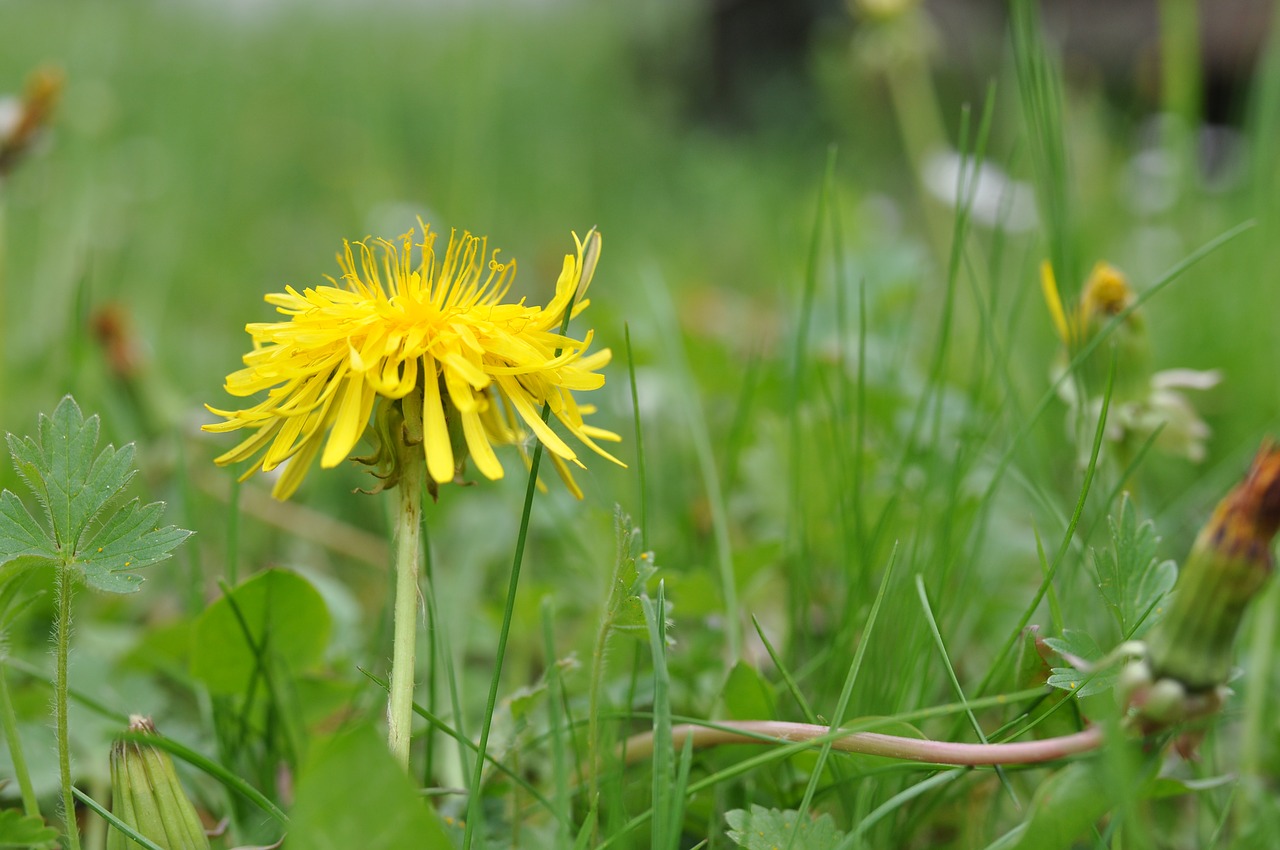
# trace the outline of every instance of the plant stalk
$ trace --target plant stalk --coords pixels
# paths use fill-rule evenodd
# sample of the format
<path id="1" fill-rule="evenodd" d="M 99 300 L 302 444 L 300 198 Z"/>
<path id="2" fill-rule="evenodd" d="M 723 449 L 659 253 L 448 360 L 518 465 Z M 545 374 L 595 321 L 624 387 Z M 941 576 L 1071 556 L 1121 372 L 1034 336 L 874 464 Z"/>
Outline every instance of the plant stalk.
<path id="1" fill-rule="evenodd" d="M 9 749 L 23 804 L 24 815 L 40 817 L 39 806 L 19 738 L 16 715 L 8 689 L 4 662 L 0 660 L 0 723 L 4 728 L 5 739 Z"/>
<path id="2" fill-rule="evenodd" d="M 62 564 L 57 571 L 57 583 L 58 613 L 55 629 L 56 652 L 55 693 L 55 718 L 64 822 L 69 850 L 80 850 L 80 844 L 71 776 L 68 723 L 68 659 L 71 628 L 71 604 L 73 589 L 70 565 Z"/>
<path id="3" fill-rule="evenodd" d="M 681 724 L 670 731 L 673 739 L 690 741 L 695 749 L 725 744 L 792 744 L 812 741 L 817 745 L 827 740 L 834 750 L 936 764 L 975 766 L 1009 764 L 1032 764 L 1055 760 L 1098 749 L 1105 739 L 1102 727 L 1092 727 L 1071 735 L 1033 741 L 987 744 L 958 743 L 901 737 L 871 732 L 859 732 L 832 739 L 830 726 L 779 721 L 718 722 L 715 727 Z M 652 731 L 632 736 L 625 745 L 626 764 L 632 764 L 649 759 L 654 749 L 654 737 Z"/>
<path id="4" fill-rule="evenodd" d="M 419 446 L 416 451 L 411 448 L 404 453 L 401 481 L 397 484 L 400 501 L 396 530 L 397 544 L 395 580 L 393 651 L 388 708 L 389 747 L 396 760 L 407 770 L 409 762 L 413 705 L 420 563 L 420 530 L 422 519 L 422 485 L 425 468 L 425 458 Z"/>

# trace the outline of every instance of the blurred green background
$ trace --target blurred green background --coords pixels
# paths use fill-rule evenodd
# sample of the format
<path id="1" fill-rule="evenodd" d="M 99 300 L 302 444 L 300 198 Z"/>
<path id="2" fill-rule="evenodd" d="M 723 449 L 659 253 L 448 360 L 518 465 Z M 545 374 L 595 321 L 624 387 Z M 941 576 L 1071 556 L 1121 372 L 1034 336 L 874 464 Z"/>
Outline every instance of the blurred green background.
<path id="1" fill-rule="evenodd" d="M 138 600 L 86 602 L 120 621 L 163 627 L 200 608 L 217 578 L 283 562 L 312 572 L 344 613 L 329 660 L 382 657 L 375 631 L 386 590 L 385 500 L 350 497 L 363 480 L 354 468 L 310 476 L 294 504 L 271 505 L 256 480 L 240 496 L 248 517 L 234 530 L 226 506 L 230 477 L 209 461 L 232 443 L 199 434 L 204 404 L 230 405 L 220 386 L 246 349 L 245 323 L 273 319 L 264 293 L 324 283 L 344 238 L 400 235 L 417 221 L 484 234 L 521 266 L 512 295 L 545 302 L 574 232 L 600 227 L 605 248 L 582 320 L 614 354 L 596 423 L 623 433 L 628 472 L 588 458 L 583 507 L 556 491 L 538 505 L 519 615 L 528 633 L 514 650 L 513 687 L 542 668 L 534 634 L 539 599 L 554 595 L 569 646 L 591 635 L 612 549 L 611 506 L 641 511 L 623 332 L 630 329 L 648 459 L 646 544 L 657 550 L 679 618 L 708 627 L 679 663 L 687 712 L 713 712 L 721 669 L 723 623 L 718 559 L 729 558 L 742 609 L 778 626 L 829 694 L 842 669 L 822 671 L 826 638 L 850 639 L 893 540 L 901 540 L 915 570 L 942 581 L 937 604 L 963 671 L 976 675 L 1039 581 L 1032 527 L 1059 530 L 1077 495 L 1079 471 L 1058 402 L 1029 427 L 988 525 L 974 520 L 978 494 L 1043 392 L 1058 342 L 1039 292 L 1038 264 L 1058 238 L 1078 278 L 1058 281 L 1071 299 L 1097 259 L 1121 266 L 1140 292 L 1208 240 L 1249 219 L 1255 227 L 1189 270 L 1146 307 L 1156 366 L 1223 370 L 1223 384 L 1194 400 L 1213 431 L 1203 466 L 1166 458 L 1143 467 L 1141 504 L 1176 557 L 1265 433 L 1280 423 L 1280 284 L 1280 54 L 1266 5 L 1238 40 L 1203 39 L 1203 92 L 1177 145 L 1161 126 L 1156 4 L 1066 4 L 1046 11 L 1051 53 L 1065 71 L 1063 126 L 1071 220 L 1051 237 L 1035 199 L 1046 197 L 999 4 L 938 4 L 896 31 L 833 3 L 761 4 L 641 2 L 329 3 L 0 2 L 0 89 L 17 93 L 35 67 L 61 67 L 67 83 L 50 132 L 3 186 L 0 429 L 24 434 L 69 391 L 117 443 L 140 439 L 145 487 L 174 504 L 173 520 L 200 533 L 174 571 L 158 569 Z M 506 481 L 444 495 L 429 517 L 446 624 L 469 656 L 472 701 L 483 683 L 523 484 L 510 457 Z M 984 183 L 957 283 L 932 443 L 911 430 L 912 409 L 928 388 L 946 296 L 955 207 L 945 151 L 969 146 L 989 95 L 994 115 L 986 154 L 1005 182 Z M 854 708 L 883 713 L 951 698 L 946 686 L 897 682 L 906 656 L 875 657 Z M 902 498 L 873 547 L 847 552 L 846 475 L 831 464 L 856 452 L 866 476 L 867 514 Z M 866 444 L 854 448 L 848 420 L 831 413 L 865 372 Z M 718 474 L 733 554 L 725 552 L 696 438 L 704 430 Z M 836 224 L 814 222 L 831 150 Z M 1083 571 L 1064 578 L 1064 605 L 1084 605 L 1093 580 Z M 1129 39 L 1101 47 L 1089 26 L 1114 20 Z M 798 478 L 789 478 L 789 428 L 803 417 Z M 128 381 L 111 365 L 112 344 L 135 353 Z M 865 299 L 865 360 L 854 363 L 856 315 Z M 38 657 L 44 624 L 31 622 L 26 643 Z M 801 398 L 793 393 L 798 361 L 810 375 Z M 811 321 L 804 312 L 806 279 L 816 287 Z M 952 479 L 938 470 L 957 456 L 966 464 Z M 1004 355 L 985 350 L 994 326 Z M 809 566 L 796 578 L 797 539 Z"/>

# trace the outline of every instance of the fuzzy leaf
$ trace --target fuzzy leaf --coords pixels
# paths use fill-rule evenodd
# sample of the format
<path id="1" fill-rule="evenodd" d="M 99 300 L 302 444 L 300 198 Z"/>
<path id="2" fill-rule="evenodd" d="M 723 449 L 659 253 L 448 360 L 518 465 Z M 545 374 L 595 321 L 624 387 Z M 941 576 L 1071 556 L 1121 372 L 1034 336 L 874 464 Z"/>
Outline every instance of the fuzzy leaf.
<path id="1" fill-rule="evenodd" d="M 58 559 L 58 552 L 51 544 L 45 531 L 26 509 L 16 495 L 5 489 L 0 495 L 0 562 L 6 563 L 24 557 L 33 557 L 52 560 Z"/>
<path id="2" fill-rule="evenodd" d="M 98 589 L 119 592 L 130 592 L 142 583 L 142 578 L 127 572 L 167 559 L 174 548 L 190 536 L 192 532 L 172 526 L 159 527 L 157 523 L 165 506 L 158 502 L 142 506 L 135 500 L 126 505 L 109 518 L 87 542 L 84 550 L 86 554 L 80 564 L 87 582 Z"/>
<path id="3" fill-rule="evenodd" d="M 727 836 L 739 846 L 751 850 L 770 850 L 787 846 L 802 847 L 808 850 L 831 850 L 839 845 L 845 834 L 836 827 L 831 815 L 823 814 L 816 818 L 806 816 L 796 831 L 796 824 L 799 813 L 794 810 L 767 809 L 759 805 L 753 804 L 750 811 L 735 809 L 726 813 L 726 818 L 731 828 Z M 794 831 L 796 841 L 791 840 Z"/>
<path id="4" fill-rule="evenodd" d="M 143 580 L 130 571 L 165 559 L 191 532 L 170 526 L 161 529 L 157 524 L 164 506 L 159 502 L 143 506 L 136 500 L 113 511 L 112 505 L 133 477 L 132 464 L 134 453 L 132 444 L 117 450 L 111 444 L 96 455 L 99 430 L 98 416 L 85 420 L 73 397 L 65 396 L 51 417 L 41 414 L 36 438 L 8 435 L 8 443 L 17 471 L 44 508 L 45 526 L 35 519 L 12 491 L 0 492 L 0 566 L 9 565 L 9 572 L 37 564 L 59 565 L 78 569 L 89 585 L 109 592 L 133 592 Z"/>

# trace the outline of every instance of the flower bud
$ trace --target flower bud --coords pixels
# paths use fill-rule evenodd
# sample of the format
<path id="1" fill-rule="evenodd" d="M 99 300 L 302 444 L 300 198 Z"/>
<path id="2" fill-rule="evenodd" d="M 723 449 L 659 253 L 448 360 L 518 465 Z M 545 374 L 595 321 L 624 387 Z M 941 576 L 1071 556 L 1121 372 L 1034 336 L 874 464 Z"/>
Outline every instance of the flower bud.
<path id="1" fill-rule="evenodd" d="M 1154 628 L 1148 639 L 1149 661 L 1155 678 L 1170 678 L 1182 683 L 1189 693 L 1205 692 L 1225 683 L 1231 671 L 1235 637 L 1248 602 L 1260 591 L 1275 567 L 1270 543 L 1280 527 L 1280 449 L 1268 442 L 1261 447 L 1245 479 L 1223 499 L 1197 537 L 1179 576 L 1168 613 Z"/>
<path id="2" fill-rule="evenodd" d="M 182 789 L 169 754 L 149 743 L 122 739 L 115 742 L 111 751 L 110 766 L 113 814 L 137 832 L 168 850 L 209 850 L 210 843 L 194 807 Z M 141 850 L 141 846 L 117 829 L 110 829 L 106 850 Z M 130 718 L 129 732 L 156 734 L 151 719 L 135 715 Z"/>

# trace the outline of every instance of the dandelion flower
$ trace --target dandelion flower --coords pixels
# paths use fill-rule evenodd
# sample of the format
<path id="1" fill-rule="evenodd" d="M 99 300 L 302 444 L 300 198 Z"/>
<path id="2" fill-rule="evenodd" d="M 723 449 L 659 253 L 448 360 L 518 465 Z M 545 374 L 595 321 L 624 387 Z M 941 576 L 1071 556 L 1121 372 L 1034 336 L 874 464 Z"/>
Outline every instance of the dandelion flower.
<path id="1" fill-rule="evenodd" d="M 1132 438 L 1142 441 L 1159 431 L 1155 445 L 1165 452 L 1196 462 L 1203 460 L 1210 427 L 1200 419 L 1194 406 L 1179 390 L 1207 390 L 1222 380 L 1220 372 L 1177 369 L 1153 372 L 1145 320 L 1141 312 L 1133 308 L 1137 297 L 1122 272 L 1105 262 L 1097 263 L 1086 281 L 1078 304 L 1071 311 L 1065 310 L 1050 263 L 1046 259 L 1041 266 L 1041 286 L 1052 321 L 1064 348 L 1052 373 L 1056 382 L 1066 369 L 1070 358 L 1097 336 L 1110 321 L 1124 317 L 1109 339 L 1116 351 L 1116 373 L 1105 437 L 1120 445 Z M 1078 426 L 1077 443 L 1086 459 L 1102 406 L 1101 390 L 1105 385 L 1112 358 L 1111 351 L 1100 348 L 1089 355 L 1079 367 L 1080 382 L 1069 380 L 1058 382 L 1059 394 L 1071 410 L 1070 421 Z M 1077 416 L 1083 404 L 1086 417 Z"/>
<path id="2" fill-rule="evenodd" d="M 442 257 L 435 250 L 436 234 L 420 222 L 421 230 L 405 233 L 397 243 L 384 239 L 347 243 L 337 257 L 342 277 L 323 286 L 266 295 L 286 321 L 246 325 L 254 349 L 244 356 L 244 368 L 229 375 L 224 389 L 241 399 L 266 391 L 265 399 L 240 411 L 209 410 L 226 421 L 204 427 L 219 432 L 249 429 L 255 433 L 215 460 L 220 466 L 257 458 L 243 477 L 272 470 L 288 462 L 272 491 L 281 500 L 293 494 L 318 456 L 322 468 L 334 468 L 350 455 L 375 414 L 393 410 L 406 421 L 421 422 L 421 440 L 431 487 L 461 479 L 468 457 L 488 480 L 504 476 L 494 446 L 524 445 L 528 430 L 545 447 L 570 490 L 580 498 L 567 464 L 582 465 L 573 449 L 541 417 L 543 404 L 570 435 L 600 455 L 619 464 L 596 440 L 617 441 L 618 435 L 583 422 L 592 407 L 579 405 L 572 394 L 604 385 L 601 370 L 612 358 L 608 348 L 588 354 L 593 332 L 578 340 L 561 334 L 567 309 L 575 316 L 588 305 L 585 295 L 602 243 L 595 230 L 576 242 L 576 255 L 566 255 L 553 298 L 546 307 L 503 302 L 516 273 L 516 261 L 501 262 L 482 237 L 452 232 Z"/>

